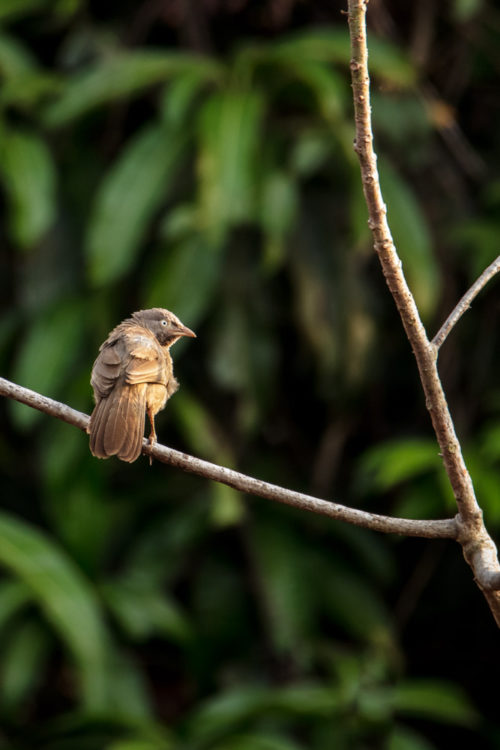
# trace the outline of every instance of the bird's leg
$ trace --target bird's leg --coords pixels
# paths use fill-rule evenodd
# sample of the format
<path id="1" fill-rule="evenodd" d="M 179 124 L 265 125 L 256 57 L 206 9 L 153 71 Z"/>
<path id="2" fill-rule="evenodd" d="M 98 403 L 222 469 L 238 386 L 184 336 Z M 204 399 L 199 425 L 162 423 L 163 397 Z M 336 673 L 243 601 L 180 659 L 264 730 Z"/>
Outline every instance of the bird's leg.
<path id="1" fill-rule="evenodd" d="M 151 431 L 149 437 L 149 443 L 151 447 L 155 444 L 157 438 L 154 419 L 155 415 L 153 409 L 148 406 L 147 411 L 148 416 L 151 426 Z M 151 454 L 148 459 L 151 467 L 152 461 L 153 459 Z"/>

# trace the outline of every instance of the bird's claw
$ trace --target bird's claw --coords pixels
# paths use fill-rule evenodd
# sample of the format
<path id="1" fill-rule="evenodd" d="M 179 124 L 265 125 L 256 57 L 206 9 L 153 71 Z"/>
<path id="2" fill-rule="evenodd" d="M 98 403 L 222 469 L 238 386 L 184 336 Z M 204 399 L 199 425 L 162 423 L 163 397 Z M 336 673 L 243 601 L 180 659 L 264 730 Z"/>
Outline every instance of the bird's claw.
<path id="1" fill-rule="evenodd" d="M 152 433 L 149 436 L 148 440 L 149 444 L 150 447 L 153 448 L 156 442 L 156 434 Z M 153 461 L 153 457 L 151 453 L 149 456 L 149 465 L 151 466 Z"/>

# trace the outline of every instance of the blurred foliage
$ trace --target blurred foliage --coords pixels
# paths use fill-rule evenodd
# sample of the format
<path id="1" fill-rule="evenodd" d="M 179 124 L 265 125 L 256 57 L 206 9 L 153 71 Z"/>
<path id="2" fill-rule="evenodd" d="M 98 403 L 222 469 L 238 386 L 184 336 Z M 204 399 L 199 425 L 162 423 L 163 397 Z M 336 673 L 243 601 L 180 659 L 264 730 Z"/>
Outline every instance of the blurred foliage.
<path id="1" fill-rule="evenodd" d="M 173 354 L 182 387 L 158 421 L 161 441 L 271 481 L 372 510 L 421 518 L 455 513 L 405 338 L 372 252 L 353 141 L 348 38 L 342 3 L 295 0 L 95 3 L 82 0 L 3 0 L 0 4 L 0 363 L 6 377 L 86 411 L 91 409 L 89 374 L 98 346 L 112 327 L 136 308 L 167 306 L 199 334 L 197 341 L 178 343 Z M 496 628 L 456 549 L 438 544 L 390 539 L 260 501 L 140 459 L 132 466 L 92 459 L 84 434 L 17 403 L 1 403 L 0 748 L 55 750 L 362 750 L 427 750 L 466 741 L 477 747 L 498 747 L 497 704 L 483 675 L 497 666 Z M 392 1 L 370 5 L 370 49 L 375 133 L 388 216 L 407 277 L 429 331 L 434 331 L 469 284 L 498 253 L 500 184 L 489 172 L 500 156 L 498 90 L 500 18 L 494 5 L 483 0 L 459 0 L 443 5 Z M 492 283 L 446 342 L 440 355 L 441 372 L 482 506 L 492 530 L 500 524 L 497 496 L 500 479 L 498 304 Z"/>

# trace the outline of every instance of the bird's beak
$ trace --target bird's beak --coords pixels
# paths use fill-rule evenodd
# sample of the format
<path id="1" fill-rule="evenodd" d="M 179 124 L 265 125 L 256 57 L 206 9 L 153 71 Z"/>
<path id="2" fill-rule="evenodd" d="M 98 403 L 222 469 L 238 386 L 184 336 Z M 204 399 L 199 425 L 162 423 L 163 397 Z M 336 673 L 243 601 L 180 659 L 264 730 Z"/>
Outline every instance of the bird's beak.
<path id="1" fill-rule="evenodd" d="M 196 338 L 196 335 L 191 329 L 181 324 L 170 329 L 170 332 L 176 335 L 180 336 Z"/>

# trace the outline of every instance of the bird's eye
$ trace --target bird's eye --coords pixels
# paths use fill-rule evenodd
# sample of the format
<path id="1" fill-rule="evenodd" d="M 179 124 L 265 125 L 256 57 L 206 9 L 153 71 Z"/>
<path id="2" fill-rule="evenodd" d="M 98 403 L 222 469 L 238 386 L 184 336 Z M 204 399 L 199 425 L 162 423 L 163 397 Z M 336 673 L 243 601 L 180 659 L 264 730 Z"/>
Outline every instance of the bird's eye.
<path id="1" fill-rule="evenodd" d="M 166 320 L 162 320 L 161 323 L 162 326 L 166 326 L 167 325 L 167 321 Z"/>

